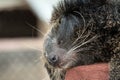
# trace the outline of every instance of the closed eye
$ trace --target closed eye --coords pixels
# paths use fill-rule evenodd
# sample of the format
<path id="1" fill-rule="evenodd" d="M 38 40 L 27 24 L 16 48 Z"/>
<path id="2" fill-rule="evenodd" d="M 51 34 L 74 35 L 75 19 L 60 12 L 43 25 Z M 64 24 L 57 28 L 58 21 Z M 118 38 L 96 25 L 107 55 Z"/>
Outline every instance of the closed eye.
<path id="1" fill-rule="evenodd" d="M 59 40 L 58 43 L 58 45 L 63 44 L 63 40 Z"/>

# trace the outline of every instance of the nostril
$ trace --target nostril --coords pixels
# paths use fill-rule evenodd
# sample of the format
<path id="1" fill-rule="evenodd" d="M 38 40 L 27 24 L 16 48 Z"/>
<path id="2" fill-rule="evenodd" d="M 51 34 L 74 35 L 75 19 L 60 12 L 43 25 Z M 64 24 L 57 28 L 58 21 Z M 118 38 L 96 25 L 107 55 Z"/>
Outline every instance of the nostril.
<path id="1" fill-rule="evenodd" d="M 52 55 L 50 56 L 49 57 L 49 61 L 50 63 L 55 64 L 57 61 L 58 63 L 58 56 L 56 55 Z"/>
<path id="2" fill-rule="evenodd" d="M 55 56 L 51 57 L 51 61 L 53 62 L 57 62 L 57 56 L 53 55 Z"/>

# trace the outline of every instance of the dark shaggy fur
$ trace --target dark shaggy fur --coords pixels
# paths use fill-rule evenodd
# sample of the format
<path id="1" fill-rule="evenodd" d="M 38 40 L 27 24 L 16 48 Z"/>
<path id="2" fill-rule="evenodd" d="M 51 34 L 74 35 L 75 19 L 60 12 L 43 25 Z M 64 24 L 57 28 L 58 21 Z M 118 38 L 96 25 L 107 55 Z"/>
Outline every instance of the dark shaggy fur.
<path id="1" fill-rule="evenodd" d="M 44 54 L 46 61 L 45 65 L 47 69 L 50 76 L 51 80 L 64 80 L 65 73 L 67 69 L 77 66 L 84 65 L 92 64 L 100 62 L 108 62 L 110 65 L 110 80 L 120 80 L 120 0 L 64 0 L 59 3 L 57 7 L 54 8 L 54 11 L 51 20 L 51 25 L 52 27 L 48 33 L 45 40 L 44 45 Z"/>

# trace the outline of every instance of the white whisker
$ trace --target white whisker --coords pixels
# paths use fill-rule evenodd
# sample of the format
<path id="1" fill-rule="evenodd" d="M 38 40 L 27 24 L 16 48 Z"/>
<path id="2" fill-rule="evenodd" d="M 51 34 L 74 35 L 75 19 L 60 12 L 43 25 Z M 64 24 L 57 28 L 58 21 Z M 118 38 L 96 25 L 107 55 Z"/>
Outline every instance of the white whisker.
<path id="1" fill-rule="evenodd" d="M 84 28 L 86 24 L 85 25 L 86 22 L 84 17 L 80 12 L 76 11 L 73 11 L 78 14 L 82 17 L 84 24 Z"/>
<path id="2" fill-rule="evenodd" d="M 77 50 L 75 49 L 79 48 L 84 45 L 92 41 L 96 38 L 97 38 L 97 35 L 93 37 L 87 41 L 81 44 L 76 47 L 73 48 L 72 51 Z"/>
<path id="3" fill-rule="evenodd" d="M 72 45 L 76 44 L 76 42 L 80 39 L 81 39 L 87 28 L 85 29 L 84 29 L 80 35 L 81 36 L 77 36 L 79 37 L 72 43 Z"/>
<path id="4" fill-rule="evenodd" d="M 87 27 L 84 29 L 83 29 L 82 33 L 80 35 L 72 44 L 72 45 L 76 44 L 79 39 L 81 39 L 81 38 L 86 36 L 86 38 L 81 42 L 84 42 L 90 35 L 91 31 L 88 32 L 89 33 L 84 36 L 83 35 L 87 29 Z M 92 30 L 93 26 L 91 26 L 91 30 Z"/>
<path id="5" fill-rule="evenodd" d="M 41 51 L 43 50 L 39 48 L 38 50 L 37 48 L 30 46 L 32 45 L 25 44 L 26 47 L 36 50 Z"/>
<path id="6" fill-rule="evenodd" d="M 45 36 L 45 33 L 44 33 L 38 29 L 36 28 L 32 25 L 26 22 L 29 26 L 42 34 L 42 36 Z"/>
<path id="7" fill-rule="evenodd" d="M 84 28 L 80 36 L 78 36 L 78 38 L 71 44 L 73 45 L 81 38 L 87 29 L 87 26 L 85 29 L 85 23 L 86 23 L 85 19 L 81 13 L 76 11 L 73 11 L 78 14 L 82 17 L 84 24 Z"/>

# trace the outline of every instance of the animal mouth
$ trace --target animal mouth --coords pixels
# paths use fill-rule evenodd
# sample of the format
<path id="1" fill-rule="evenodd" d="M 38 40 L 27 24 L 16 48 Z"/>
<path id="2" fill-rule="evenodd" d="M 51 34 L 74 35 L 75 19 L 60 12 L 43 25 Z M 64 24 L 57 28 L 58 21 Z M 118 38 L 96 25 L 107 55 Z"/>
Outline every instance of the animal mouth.
<path id="1" fill-rule="evenodd" d="M 66 56 L 67 57 L 62 58 L 60 62 L 58 62 L 59 69 L 60 68 L 65 69 L 66 70 L 71 68 L 75 65 L 76 61 L 75 60 L 77 59 L 75 54 L 70 54 Z"/>
<path id="2" fill-rule="evenodd" d="M 61 62 L 59 65 L 60 68 L 65 68 L 63 67 L 67 65 L 67 62 Z"/>
<path id="3" fill-rule="evenodd" d="M 72 67 L 71 64 L 72 66 L 72 61 L 68 60 L 60 62 L 57 66 L 58 68 L 66 70 L 71 68 Z"/>

